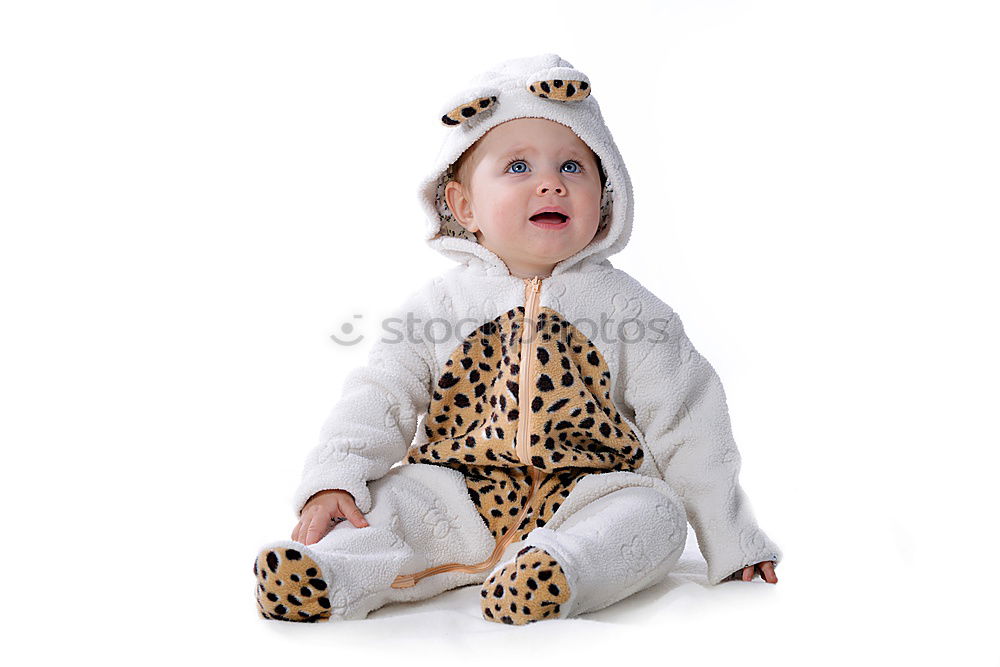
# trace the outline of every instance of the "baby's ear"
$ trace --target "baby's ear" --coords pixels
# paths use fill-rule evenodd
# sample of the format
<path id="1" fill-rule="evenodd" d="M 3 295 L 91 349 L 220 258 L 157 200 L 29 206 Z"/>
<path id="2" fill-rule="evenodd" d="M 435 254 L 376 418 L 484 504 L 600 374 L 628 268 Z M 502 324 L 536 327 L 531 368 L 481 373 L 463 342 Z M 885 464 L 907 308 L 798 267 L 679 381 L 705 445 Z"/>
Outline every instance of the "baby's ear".
<path id="1" fill-rule="evenodd" d="M 446 183 L 444 192 L 447 205 L 455 220 L 464 228 L 469 231 L 474 233 L 478 231 L 478 227 L 474 221 L 470 199 L 468 197 L 465 186 L 456 180 L 450 180 Z"/>

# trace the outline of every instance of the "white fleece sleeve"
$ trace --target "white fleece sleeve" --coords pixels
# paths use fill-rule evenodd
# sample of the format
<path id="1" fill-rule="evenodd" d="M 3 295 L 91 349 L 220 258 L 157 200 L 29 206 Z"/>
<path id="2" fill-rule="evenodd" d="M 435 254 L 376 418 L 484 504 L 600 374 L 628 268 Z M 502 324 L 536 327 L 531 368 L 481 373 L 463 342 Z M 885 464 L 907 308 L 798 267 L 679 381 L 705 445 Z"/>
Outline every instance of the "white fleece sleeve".
<path id="1" fill-rule="evenodd" d="M 667 323 L 657 326 L 663 333 L 653 334 L 635 345 L 626 375 L 625 398 L 635 413 L 635 422 L 644 435 L 647 456 L 651 456 L 662 477 L 680 496 L 708 567 L 708 582 L 716 585 L 743 567 L 767 560 L 781 561 L 781 551 L 757 525 L 751 506 L 738 480 L 741 458 L 733 439 L 725 394 L 720 379 L 708 361 L 698 353 L 685 334 L 680 317 L 660 301 L 654 310 Z"/>
<path id="2" fill-rule="evenodd" d="M 365 365 L 351 371 L 345 379 L 341 396 L 321 428 L 319 444 L 307 455 L 301 482 L 294 495 L 293 504 L 298 515 L 312 494 L 329 489 L 342 489 L 351 493 L 360 512 L 371 510 L 371 497 L 366 483 L 384 476 L 393 465 L 404 458 L 414 436 L 419 418 L 429 407 L 431 387 L 431 352 L 419 326 L 413 327 L 418 335 L 411 335 L 400 322 L 406 322 L 408 313 L 427 321 L 427 288 L 411 295 L 392 315 L 391 334 L 379 326 Z"/>

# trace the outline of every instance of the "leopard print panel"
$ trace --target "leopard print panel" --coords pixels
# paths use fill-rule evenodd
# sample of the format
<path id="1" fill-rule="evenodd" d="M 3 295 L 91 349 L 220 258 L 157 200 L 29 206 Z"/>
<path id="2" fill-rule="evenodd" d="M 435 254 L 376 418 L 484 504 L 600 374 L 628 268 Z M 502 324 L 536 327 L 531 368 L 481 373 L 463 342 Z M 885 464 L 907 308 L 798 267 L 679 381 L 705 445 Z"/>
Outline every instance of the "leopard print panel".
<path id="1" fill-rule="evenodd" d="M 576 328 L 556 311 L 544 306 L 538 309 L 535 330 L 533 375 L 528 420 L 530 466 L 519 461 L 514 447 L 519 421 L 520 336 L 526 310 L 521 305 L 480 326 L 463 340 L 446 362 L 444 371 L 437 380 L 424 424 L 427 442 L 410 448 L 406 460 L 410 463 L 428 463 L 456 468 L 464 474 L 471 498 L 494 537 L 500 539 L 513 529 L 521 540 L 536 526 L 544 526 L 583 475 L 614 470 L 636 470 L 644 457 L 637 437 L 619 415 L 610 398 L 610 372 L 599 350 Z M 542 472 L 538 488 L 529 500 L 531 466 Z M 530 506 L 518 526 L 512 525 L 526 503 Z"/>
<path id="2" fill-rule="evenodd" d="M 328 585 L 317 563 L 297 549 L 266 549 L 260 552 L 254 564 L 253 571 L 257 578 L 257 588 L 256 592 L 258 612 L 261 617 L 278 620 L 306 622 L 327 621 L 331 615 L 331 604 L 326 592 Z"/>
<path id="3" fill-rule="evenodd" d="M 482 614 L 486 620 L 516 625 L 522 625 L 550 618 L 558 618 L 563 604 L 570 598 L 570 591 L 564 571 L 557 561 L 542 549 L 530 546 L 522 549 L 512 561 L 498 570 L 480 588 Z"/>

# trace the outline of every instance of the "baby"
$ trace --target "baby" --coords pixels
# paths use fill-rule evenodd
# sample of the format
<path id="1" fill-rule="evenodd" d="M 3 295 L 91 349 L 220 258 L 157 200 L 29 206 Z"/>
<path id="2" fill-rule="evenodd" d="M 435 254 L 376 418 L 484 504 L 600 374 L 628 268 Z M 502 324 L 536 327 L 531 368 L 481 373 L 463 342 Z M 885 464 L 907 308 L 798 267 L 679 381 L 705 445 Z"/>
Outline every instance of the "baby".
<path id="1" fill-rule="evenodd" d="M 661 581 L 679 561 L 691 523 L 712 584 L 760 575 L 771 584 L 782 553 L 757 524 L 738 480 L 740 457 L 733 440 L 723 388 L 713 368 L 692 346 L 676 313 L 607 259 L 628 243 L 633 213 L 631 181 L 584 74 L 555 54 L 506 61 L 482 75 L 443 106 L 443 150 L 419 193 L 429 220 L 427 243 L 460 264 L 412 293 L 396 313 L 406 329 L 374 342 L 368 364 L 347 376 L 343 396 L 324 425 L 319 445 L 310 453 L 293 503 L 300 516 L 290 538 L 263 546 L 254 565 L 258 611 L 265 618 L 294 621 L 362 618 L 388 602 L 425 599 L 458 586 L 478 584 L 483 618 L 512 625 L 574 616 L 606 607 Z"/>

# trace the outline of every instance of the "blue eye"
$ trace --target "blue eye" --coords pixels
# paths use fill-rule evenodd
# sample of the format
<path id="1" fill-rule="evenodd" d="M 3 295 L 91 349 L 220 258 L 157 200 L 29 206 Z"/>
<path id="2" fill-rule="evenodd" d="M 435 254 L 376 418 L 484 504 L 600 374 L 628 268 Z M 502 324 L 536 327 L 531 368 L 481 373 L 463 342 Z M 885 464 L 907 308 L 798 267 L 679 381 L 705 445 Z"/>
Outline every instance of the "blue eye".
<path id="1" fill-rule="evenodd" d="M 571 165 L 569 164 L 575 165 L 576 168 L 572 171 L 568 172 L 569 173 L 579 173 L 581 169 L 581 166 L 574 160 L 570 160 L 563 164 L 564 168 L 567 165 Z"/>
<path id="2" fill-rule="evenodd" d="M 526 162 L 524 158 L 515 158 L 506 164 L 505 170 L 511 173 L 520 174 L 527 173 L 528 169 Z M 563 165 L 563 171 L 566 173 L 582 173 L 582 166 L 575 160 L 568 160 Z M 568 166 L 572 166 L 571 170 L 564 170 Z"/>
<path id="3" fill-rule="evenodd" d="M 525 173 L 526 169 L 527 169 L 526 164 L 523 160 L 517 159 L 511 162 L 506 166 L 509 171 L 512 167 L 516 167 L 512 173 Z M 517 169 L 518 166 L 523 167 L 523 169 Z"/>

